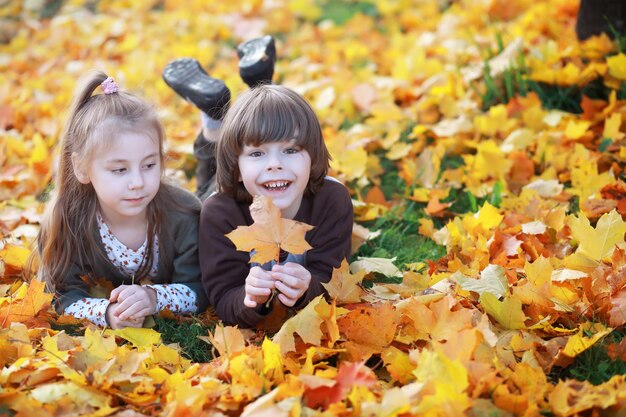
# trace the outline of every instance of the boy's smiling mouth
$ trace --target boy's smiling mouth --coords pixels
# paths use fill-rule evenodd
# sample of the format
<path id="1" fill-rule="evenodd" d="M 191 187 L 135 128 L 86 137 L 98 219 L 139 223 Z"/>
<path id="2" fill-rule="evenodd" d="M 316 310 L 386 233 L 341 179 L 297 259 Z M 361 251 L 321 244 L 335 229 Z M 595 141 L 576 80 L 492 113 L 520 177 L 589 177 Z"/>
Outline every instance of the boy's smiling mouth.
<path id="1" fill-rule="evenodd" d="M 291 183 L 290 181 L 284 181 L 280 180 L 282 181 L 272 181 L 266 182 L 262 184 L 263 188 L 264 188 L 269 191 L 283 191 L 287 189 Z"/>

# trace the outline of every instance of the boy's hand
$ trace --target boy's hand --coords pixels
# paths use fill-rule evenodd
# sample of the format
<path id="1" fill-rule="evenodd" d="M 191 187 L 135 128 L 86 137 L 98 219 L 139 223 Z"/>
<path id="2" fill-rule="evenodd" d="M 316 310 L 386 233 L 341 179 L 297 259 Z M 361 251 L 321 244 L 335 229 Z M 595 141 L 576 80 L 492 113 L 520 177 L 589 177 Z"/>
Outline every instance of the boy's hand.
<path id="1" fill-rule="evenodd" d="M 118 305 L 117 303 L 110 303 L 106 311 L 106 318 L 107 322 L 112 329 L 119 329 L 127 327 L 133 327 L 138 328 L 142 327 L 145 317 L 140 318 L 132 320 L 120 320 L 113 312 Z"/>
<path id="2" fill-rule="evenodd" d="M 272 277 L 276 280 L 275 285 L 276 289 L 280 292 L 278 295 L 279 300 L 286 306 L 291 307 L 301 298 L 308 289 L 310 284 L 311 276 L 308 270 L 299 264 L 289 262 L 283 265 L 274 265 L 271 273 Z"/>
<path id="3" fill-rule="evenodd" d="M 156 289 L 139 285 L 121 285 L 112 291 L 109 299 L 110 303 L 117 302 L 117 306 L 112 310 L 112 314 L 116 316 L 120 320 L 125 321 L 129 320 L 142 319 L 148 316 L 156 313 L 157 299 Z"/>
<path id="4" fill-rule="evenodd" d="M 257 266 L 251 268 L 245 282 L 245 292 L 244 305 L 248 307 L 253 308 L 260 304 L 267 302 L 271 295 L 272 291 L 275 287 L 275 281 L 272 277 L 272 273 Z"/>

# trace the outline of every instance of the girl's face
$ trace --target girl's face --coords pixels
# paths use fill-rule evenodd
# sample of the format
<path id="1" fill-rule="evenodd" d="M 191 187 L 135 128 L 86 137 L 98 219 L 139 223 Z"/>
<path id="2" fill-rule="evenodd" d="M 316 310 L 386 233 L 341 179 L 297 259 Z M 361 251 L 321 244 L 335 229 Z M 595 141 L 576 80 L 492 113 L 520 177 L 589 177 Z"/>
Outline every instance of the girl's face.
<path id="1" fill-rule="evenodd" d="M 111 225 L 117 224 L 123 224 L 129 221 L 145 221 L 146 211 L 148 205 L 155 196 L 160 186 L 161 168 L 158 141 L 143 133 L 129 132 L 123 132 L 111 141 L 110 145 L 96 154 L 84 175 L 77 174 L 78 180 L 85 184 L 91 183 L 97 195 L 104 219 Z"/>
<path id="2" fill-rule="evenodd" d="M 293 219 L 298 211 L 304 193 L 308 184 L 311 168 L 311 159 L 308 152 L 295 144 L 295 140 L 287 140 L 277 142 L 261 144 L 257 146 L 245 145 L 238 159 L 240 178 L 248 192 L 252 195 L 262 195 L 270 197 L 275 205 L 280 209 L 283 217 Z"/>

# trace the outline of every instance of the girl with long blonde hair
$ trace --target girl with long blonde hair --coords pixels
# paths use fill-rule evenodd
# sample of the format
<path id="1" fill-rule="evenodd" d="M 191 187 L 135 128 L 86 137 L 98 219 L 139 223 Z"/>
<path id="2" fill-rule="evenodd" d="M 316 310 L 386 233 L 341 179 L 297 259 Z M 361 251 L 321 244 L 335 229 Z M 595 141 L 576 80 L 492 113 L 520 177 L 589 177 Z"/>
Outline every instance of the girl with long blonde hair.
<path id="1" fill-rule="evenodd" d="M 163 174 L 165 133 L 152 106 L 134 95 L 120 90 L 114 80 L 99 70 L 88 74 L 79 82 L 63 134 L 55 188 L 43 222 L 39 238 L 39 276 L 56 295 L 55 305 L 58 312 L 88 319 L 96 324 L 113 328 L 142 326 L 145 318 L 166 308 L 179 313 L 190 313 L 203 310 L 207 304 L 201 285 L 197 245 L 200 202 L 193 194 L 166 182 Z M 108 298 L 99 298 L 90 294 L 96 279 L 108 279 L 114 288 Z"/>

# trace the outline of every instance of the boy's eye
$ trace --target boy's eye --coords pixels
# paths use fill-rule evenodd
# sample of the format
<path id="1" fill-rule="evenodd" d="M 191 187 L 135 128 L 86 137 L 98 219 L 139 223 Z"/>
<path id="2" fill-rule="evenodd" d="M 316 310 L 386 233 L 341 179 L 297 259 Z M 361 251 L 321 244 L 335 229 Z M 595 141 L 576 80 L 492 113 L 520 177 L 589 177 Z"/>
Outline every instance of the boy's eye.
<path id="1" fill-rule="evenodd" d="M 110 171 L 116 174 L 120 174 L 126 172 L 126 168 L 115 168 L 117 169 L 113 169 Z"/>
<path id="2" fill-rule="evenodd" d="M 262 152 L 260 151 L 251 151 L 249 154 L 249 156 L 254 157 L 258 157 L 262 156 Z"/>
<path id="3" fill-rule="evenodd" d="M 156 166 L 156 163 L 150 163 L 148 165 L 147 163 L 144 167 L 147 169 L 150 169 Z"/>

